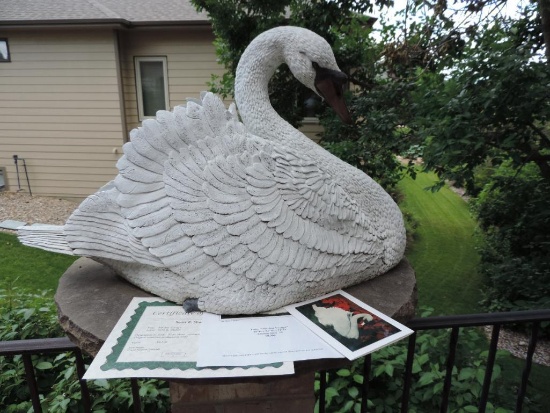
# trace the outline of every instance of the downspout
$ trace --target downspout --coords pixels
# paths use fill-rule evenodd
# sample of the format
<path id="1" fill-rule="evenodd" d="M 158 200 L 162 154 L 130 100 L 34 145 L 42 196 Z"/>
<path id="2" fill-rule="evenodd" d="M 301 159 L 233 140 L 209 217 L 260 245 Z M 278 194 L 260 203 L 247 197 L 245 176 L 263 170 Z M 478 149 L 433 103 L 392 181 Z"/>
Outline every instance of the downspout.
<path id="1" fill-rule="evenodd" d="M 125 143 L 129 141 L 128 132 L 126 117 L 126 112 L 124 91 L 123 82 L 121 59 L 121 54 L 120 52 L 122 48 L 121 44 L 120 33 L 120 29 L 114 29 L 113 32 L 115 51 L 115 61 L 116 65 L 117 79 L 119 102 L 120 115 L 122 130 L 122 143 Z"/>

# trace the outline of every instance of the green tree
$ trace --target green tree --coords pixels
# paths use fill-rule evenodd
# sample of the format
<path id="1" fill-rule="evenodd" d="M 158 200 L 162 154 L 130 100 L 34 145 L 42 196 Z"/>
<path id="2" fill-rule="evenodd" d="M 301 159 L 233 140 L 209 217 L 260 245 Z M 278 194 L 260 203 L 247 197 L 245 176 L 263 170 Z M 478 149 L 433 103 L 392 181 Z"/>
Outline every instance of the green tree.
<path id="1" fill-rule="evenodd" d="M 485 243 L 481 248 L 481 271 L 485 278 L 485 303 L 490 310 L 503 310 L 548 307 L 548 297 L 550 242 L 550 201 L 547 196 L 550 185 L 550 138 L 547 127 L 550 114 L 550 66 L 545 56 L 546 35 L 541 24 L 541 7 L 533 3 L 526 6 L 521 15 L 514 19 L 500 15 L 481 24 L 464 28 L 460 34 L 465 43 L 461 51 L 446 62 L 446 70 L 423 70 L 419 75 L 412 93 L 415 113 L 414 124 L 424 140 L 424 159 L 426 168 L 435 170 L 441 179 L 451 179 L 463 184 L 476 199 L 474 208 Z M 481 10 L 482 4 L 473 2 L 467 6 L 474 11 Z"/>
<path id="2" fill-rule="evenodd" d="M 500 311 L 539 308 L 550 308 L 550 204 L 547 197 L 550 192 L 550 183 L 544 179 L 535 163 L 531 162 L 518 171 L 510 167 L 510 161 L 497 168 L 489 183 L 484 187 L 474 204 L 480 227 L 485 235 L 485 243 L 481 250 L 481 271 L 485 278 L 486 287 L 484 304 L 492 311 Z"/>
<path id="3" fill-rule="evenodd" d="M 419 80 L 416 95 L 416 113 L 426 141 L 425 161 L 428 168 L 436 170 L 442 178 L 454 179 L 463 182 L 470 190 L 474 190 L 474 178 L 476 167 L 484 164 L 489 157 L 496 165 L 508 160 L 516 171 L 529 162 L 535 162 L 543 179 L 550 181 L 550 139 L 544 129 L 550 113 L 549 97 L 550 67 L 542 57 L 541 50 L 544 43 L 535 7 L 528 7 L 519 20 L 501 19 L 491 21 L 472 33 L 469 44 L 464 50 L 462 59 L 456 62 L 450 74 L 424 74 Z"/>

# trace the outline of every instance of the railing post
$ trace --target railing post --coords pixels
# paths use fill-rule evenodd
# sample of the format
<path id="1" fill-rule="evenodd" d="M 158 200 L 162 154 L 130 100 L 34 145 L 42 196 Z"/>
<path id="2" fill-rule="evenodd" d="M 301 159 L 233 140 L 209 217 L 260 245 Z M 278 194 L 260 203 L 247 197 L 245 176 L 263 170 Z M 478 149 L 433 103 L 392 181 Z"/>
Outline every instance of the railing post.
<path id="1" fill-rule="evenodd" d="M 444 382 L 444 386 L 442 396 L 442 400 L 440 408 L 440 413 L 447 413 L 450 392 L 452 379 L 452 372 L 454 365 L 458 340 L 459 332 L 459 327 L 453 327 L 451 332 L 449 348 L 449 353 L 447 358 L 446 367 L 446 374 Z"/>
<path id="2" fill-rule="evenodd" d="M 34 369 L 32 362 L 31 355 L 27 354 L 23 354 L 22 357 L 24 364 L 26 378 L 30 393 L 33 407 L 35 413 L 42 413 L 37 383 L 36 381 Z"/>
<path id="3" fill-rule="evenodd" d="M 498 342 L 501 325 L 496 323 L 493 327 L 489 351 L 482 390 L 482 391 L 478 408 L 478 413 L 485 413 L 491 381 L 494 364 L 496 356 Z"/>
<path id="4" fill-rule="evenodd" d="M 139 413 L 142 411 L 141 406 L 141 402 L 139 392 L 139 385 L 137 379 L 133 378 L 131 380 L 131 386 L 133 401 L 133 407 L 134 413 Z"/>
<path id="5" fill-rule="evenodd" d="M 370 353 L 364 357 L 363 374 L 362 397 L 361 409 L 361 413 L 366 413 L 368 406 L 368 398 L 369 380 L 372 361 L 372 357 Z"/>
<path id="6" fill-rule="evenodd" d="M 319 413 L 324 413 L 325 411 L 325 399 L 326 401 L 325 395 L 327 382 L 326 381 L 326 376 L 327 372 L 323 370 L 319 372 L 319 382 L 320 386 L 319 391 Z"/>
<path id="7" fill-rule="evenodd" d="M 526 392 L 528 379 L 531 371 L 533 355 L 536 347 L 538 337 L 538 333 L 540 325 L 540 322 L 534 322 L 533 326 L 530 339 L 526 356 L 525 364 L 524 369 L 522 374 L 522 378 L 517 398 L 516 403 L 515 413 L 521 413 Z"/>
<path id="8" fill-rule="evenodd" d="M 414 359 L 414 355 L 416 344 L 417 332 L 414 332 L 409 338 L 407 356 L 405 370 L 404 386 L 403 391 L 401 406 L 401 413 L 408 413 L 408 406 L 410 395 L 410 390 L 412 378 L 412 370 Z"/>
<path id="9" fill-rule="evenodd" d="M 83 406 L 85 412 L 91 412 L 91 404 L 89 391 L 86 380 L 82 380 L 85 373 L 85 367 L 83 358 L 80 349 L 75 349 L 74 351 L 75 355 L 77 374 L 79 382 L 81 389 L 82 400 Z"/>

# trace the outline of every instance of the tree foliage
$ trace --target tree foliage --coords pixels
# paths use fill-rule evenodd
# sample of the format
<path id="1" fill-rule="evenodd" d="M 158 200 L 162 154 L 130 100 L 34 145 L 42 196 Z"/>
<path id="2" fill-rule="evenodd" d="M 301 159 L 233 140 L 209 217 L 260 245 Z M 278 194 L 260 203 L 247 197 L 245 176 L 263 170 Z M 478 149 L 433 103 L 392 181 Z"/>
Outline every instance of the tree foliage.
<path id="1" fill-rule="evenodd" d="M 538 166 L 542 177 L 550 182 L 550 140 L 544 129 L 550 115 L 550 67 L 539 55 L 543 41 L 532 7 L 518 20 L 502 19 L 488 23 L 473 34 L 460 60 L 456 61 L 450 74 L 424 74 L 419 80 L 415 95 L 417 118 L 427 143 L 424 157 L 427 167 L 435 170 L 443 177 L 464 182 L 469 189 L 473 190 L 475 168 L 485 163 L 488 157 L 497 165 L 507 160 L 511 161 L 510 166 L 517 170 L 532 161 Z"/>
<path id="2" fill-rule="evenodd" d="M 460 54 L 445 63 L 447 68 L 434 71 L 424 70 L 419 75 L 412 93 L 415 110 L 414 122 L 425 146 L 424 155 L 425 167 L 437 171 L 441 180 L 450 179 L 466 186 L 471 195 L 476 196 L 474 208 L 484 240 L 481 250 L 481 272 L 485 278 L 485 305 L 492 310 L 543 308 L 549 305 L 548 295 L 550 243 L 549 219 L 550 201 L 547 195 L 550 188 L 550 136 L 548 132 L 548 122 L 550 114 L 550 66 L 544 55 L 545 40 L 539 10 L 536 4 L 529 4 L 518 18 L 499 16 L 474 27 L 470 26 L 460 34 L 466 40 Z"/>
<path id="3" fill-rule="evenodd" d="M 484 304 L 492 311 L 502 311 L 541 308 L 550 308 L 550 211 L 548 197 L 550 190 L 550 183 L 543 178 L 536 164 L 532 162 L 526 165 L 518 172 L 507 162 L 498 167 L 487 185 L 485 185 L 474 204 L 480 227 L 485 235 L 485 243 L 481 250 L 482 258 L 481 271 L 485 278 L 486 287 Z"/>

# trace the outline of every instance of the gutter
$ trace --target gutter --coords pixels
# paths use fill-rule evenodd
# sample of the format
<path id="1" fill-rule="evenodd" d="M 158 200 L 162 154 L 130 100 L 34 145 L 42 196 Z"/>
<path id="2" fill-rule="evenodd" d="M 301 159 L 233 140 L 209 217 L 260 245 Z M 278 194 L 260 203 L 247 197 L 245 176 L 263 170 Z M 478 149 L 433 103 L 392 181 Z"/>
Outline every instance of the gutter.
<path id="1" fill-rule="evenodd" d="M 74 19 L 54 20 L 0 20 L 0 27 L 7 28 L 15 28 L 37 26 L 45 27 L 58 26 L 69 27 L 92 26 L 122 26 L 127 28 L 148 27 L 195 27 L 199 26 L 208 27 L 212 24 L 207 20 L 193 20 L 139 21 L 131 21 L 120 18 L 110 18 L 108 19 L 84 19 L 78 20 Z"/>

